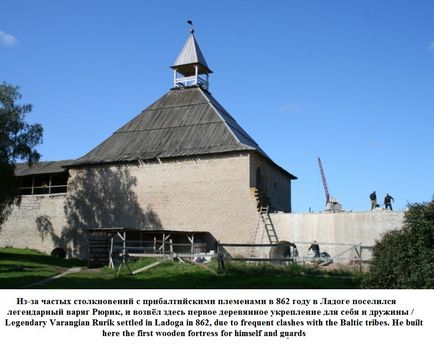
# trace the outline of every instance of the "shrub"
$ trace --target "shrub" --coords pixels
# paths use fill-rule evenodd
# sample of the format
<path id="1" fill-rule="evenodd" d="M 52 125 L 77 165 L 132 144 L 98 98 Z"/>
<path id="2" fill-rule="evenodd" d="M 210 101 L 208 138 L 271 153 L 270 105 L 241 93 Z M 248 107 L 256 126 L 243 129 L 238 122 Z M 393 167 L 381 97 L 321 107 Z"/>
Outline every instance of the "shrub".
<path id="1" fill-rule="evenodd" d="M 373 250 L 373 262 L 369 271 L 363 281 L 363 287 L 368 288 L 387 288 L 391 289 L 396 288 L 434 288 L 434 272 L 433 268 L 434 262 L 434 199 L 429 203 L 424 203 L 409 205 L 409 210 L 405 213 L 404 224 L 401 230 L 396 230 L 386 233 L 381 240 L 376 243 Z"/>

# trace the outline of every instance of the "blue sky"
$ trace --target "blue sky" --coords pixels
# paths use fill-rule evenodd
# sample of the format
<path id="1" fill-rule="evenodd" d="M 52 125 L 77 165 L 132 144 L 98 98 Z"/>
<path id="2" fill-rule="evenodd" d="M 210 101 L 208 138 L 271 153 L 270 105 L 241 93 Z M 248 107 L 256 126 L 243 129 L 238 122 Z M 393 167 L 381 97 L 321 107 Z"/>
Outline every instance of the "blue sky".
<path id="1" fill-rule="evenodd" d="M 380 200 L 387 192 L 395 197 L 395 209 L 404 209 L 408 203 L 429 201 L 434 193 L 434 1 L 337 0 L 227 1 L 130 1 L 44 1 L 0 0 L 0 80 L 20 86 L 24 101 L 35 105 L 27 121 L 43 123 L 45 131 L 43 144 L 38 148 L 46 161 L 81 157 L 171 88 L 172 74 L 170 68 L 188 36 L 187 18 L 194 20 L 197 39 L 211 69 L 210 91 L 275 162 L 299 178 L 293 182 L 293 208 L 295 212 L 323 210 L 325 199 L 316 157 L 321 157 L 331 193 L 348 210 L 368 210 L 370 191 L 376 190 Z"/>

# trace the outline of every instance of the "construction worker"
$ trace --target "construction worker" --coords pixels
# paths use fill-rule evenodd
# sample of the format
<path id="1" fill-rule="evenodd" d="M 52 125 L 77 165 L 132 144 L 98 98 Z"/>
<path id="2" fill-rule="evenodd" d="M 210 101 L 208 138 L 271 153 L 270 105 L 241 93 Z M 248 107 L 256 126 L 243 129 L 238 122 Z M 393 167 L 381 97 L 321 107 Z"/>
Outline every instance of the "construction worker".
<path id="1" fill-rule="evenodd" d="M 299 256 L 299 253 L 296 245 L 294 243 L 293 245 L 292 255 L 295 259 L 296 258 Z"/>
<path id="2" fill-rule="evenodd" d="M 393 210 L 392 207 L 392 203 L 391 205 L 392 200 L 394 203 L 394 198 L 387 193 L 384 199 L 385 209 L 387 210 L 389 207 L 391 211 Z"/>
<path id="3" fill-rule="evenodd" d="M 377 206 L 377 200 L 376 191 L 374 191 L 370 194 L 371 206 L 371 210 L 375 209 Z"/>
<path id="4" fill-rule="evenodd" d="M 316 242 L 318 241 L 313 241 L 313 242 L 308 249 L 308 251 L 312 250 L 314 252 L 314 256 L 316 257 L 320 257 L 320 248 L 318 243 Z"/>

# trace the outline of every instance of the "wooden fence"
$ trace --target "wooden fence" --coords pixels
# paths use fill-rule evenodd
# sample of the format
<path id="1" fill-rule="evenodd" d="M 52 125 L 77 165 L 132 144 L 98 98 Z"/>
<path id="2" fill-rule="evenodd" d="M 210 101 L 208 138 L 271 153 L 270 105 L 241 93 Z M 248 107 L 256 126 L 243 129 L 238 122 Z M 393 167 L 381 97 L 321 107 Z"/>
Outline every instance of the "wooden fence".
<path id="1" fill-rule="evenodd" d="M 372 246 L 364 246 L 360 244 L 321 243 L 321 247 L 326 246 L 341 247 L 342 251 L 335 255 L 329 255 L 324 252 L 320 252 L 320 256 L 316 256 L 312 253 L 300 254 L 296 255 L 292 252 L 289 256 L 281 257 L 259 256 L 255 257 L 243 256 L 233 256 L 228 253 L 227 249 L 240 249 L 241 253 L 248 254 L 248 251 L 254 248 L 269 250 L 275 247 L 283 247 L 280 243 L 259 244 L 217 243 L 215 251 L 206 252 L 206 243 L 175 243 L 170 239 L 157 240 L 155 237 L 152 242 L 136 241 L 132 241 L 112 242 L 110 256 L 110 266 L 115 268 L 116 258 L 119 262 L 119 269 L 118 274 L 123 265 L 127 266 L 130 272 L 133 273 L 129 268 L 128 263 L 131 259 L 138 258 L 162 258 L 170 260 L 186 258 L 192 260 L 202 257 L 217 258 L 219 270 L 224 270 L 226 262 L 241 261 L 258 263 L 263 262 L 268 262 L 276 264 L 301 263 L 314 263 L 320 266 L 324 266 L 332 263 L 345 261 L 360 265 L 369 261 L 363 257 L 364 251 L 372 249 Z M 307 242 L 296 242 L 289 245 L 311 245 Z"/>
<path id="2" fill-rule="evenodd" d="M 228 248 L 244 250 L 240 253 L 248 254 L 251 249 L 254 248 L 269 250 L 268 254 L 271 254 L 271 249 L 282 245 L 277 243 L 269 244 L 247 244 L 225 243 L 219 243 L 217 249 L 217 255 L 222 262 L 237 261 L 260 262 L 286 262 L 307 263 L 314 262 L 319 265 L 324 266 L 336 262 L 340 263 L 344 262 L 358 264 L 369 263 L 369 258 L 364 256 L 367 252 L 372 250 L 373 246 L 367 246 L 360 244 L 328 243 L 321 243 L 320 246 L 330 246 L 341 249 L 337 254 L 331 255 L 325 252 L 320 252 L 320 256 L 316 256 L 313 252 L 310 253 L 300 254 L 299 247 L 297 247 L 297 256 L 292 252 L 290 256 L 275 258 L 273 258 L 268 255 L 262 256 L 263 252 L 257 252 L 260 256 L 255 257 L 229 256 L 225 249 Z M 297 241 L 290 244 L 293 245 L 311 245 L 310 242 Z"/>

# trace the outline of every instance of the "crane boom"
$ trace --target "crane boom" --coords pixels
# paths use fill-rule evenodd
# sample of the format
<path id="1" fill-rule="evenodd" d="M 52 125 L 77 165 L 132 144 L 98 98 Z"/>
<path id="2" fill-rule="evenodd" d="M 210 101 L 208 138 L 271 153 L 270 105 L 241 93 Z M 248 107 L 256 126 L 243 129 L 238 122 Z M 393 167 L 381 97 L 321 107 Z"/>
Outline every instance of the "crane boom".
<path id="1" fill-rule="evenodd" d="M 330 195 L 329 195 L 327 183 L 325 175 L 323 169 L 321 161 L 321 160 L 318 156 L 318 162 L 320 170 L 322 181 L 326 197 L 326 206 L 330 201 Z"/>

